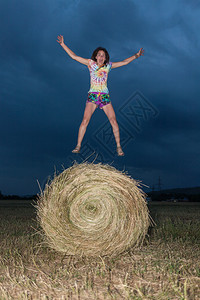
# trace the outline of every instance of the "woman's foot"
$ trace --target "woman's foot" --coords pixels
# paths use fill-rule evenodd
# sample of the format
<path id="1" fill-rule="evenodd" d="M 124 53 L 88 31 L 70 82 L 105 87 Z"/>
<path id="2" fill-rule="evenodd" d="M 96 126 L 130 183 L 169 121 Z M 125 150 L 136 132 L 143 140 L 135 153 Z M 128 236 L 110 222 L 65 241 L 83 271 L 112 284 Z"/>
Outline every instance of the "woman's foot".
<path id="1" fill-rule="evenodd" d="M 81 148 L 82 147 L 77 145 L 73 151 L 72 149 L 72 153 L 79 153 Z"/>
<path id="2" fill-rule="evenodd" d="M 118 156 L 124 156 L 124 153 L 121 147 L 122 146 L 118 146 L 117 148 L 117 152 Z"/>

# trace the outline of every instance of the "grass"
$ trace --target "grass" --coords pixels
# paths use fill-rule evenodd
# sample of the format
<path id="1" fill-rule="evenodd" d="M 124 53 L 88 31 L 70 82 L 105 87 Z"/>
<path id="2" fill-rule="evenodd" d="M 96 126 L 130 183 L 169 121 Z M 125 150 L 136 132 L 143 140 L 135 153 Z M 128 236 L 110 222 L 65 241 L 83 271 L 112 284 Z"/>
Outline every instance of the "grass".
<path id="1" fill-rule="evenodd" d="M 145 240 L 143 246 L 139 249 L 127 252 L 114 258 L 104 257 L 90 258 L 64 255 L 46 247 L 41 236 L 37 234 L 36 212 L 33 207 L 19 208 L 14 207 L 6 208 L 0 208 L 0 300 L 5 299 L 118 299 L 174 299 L 200 299 L 200 265 L 199 261 L 200 253 L 200 203 L 192 204 L 171 203 L 167 205 L 162 203 L 149 203 L 149 208 L 156 225 L 149 230 L 149 234 Z"/>

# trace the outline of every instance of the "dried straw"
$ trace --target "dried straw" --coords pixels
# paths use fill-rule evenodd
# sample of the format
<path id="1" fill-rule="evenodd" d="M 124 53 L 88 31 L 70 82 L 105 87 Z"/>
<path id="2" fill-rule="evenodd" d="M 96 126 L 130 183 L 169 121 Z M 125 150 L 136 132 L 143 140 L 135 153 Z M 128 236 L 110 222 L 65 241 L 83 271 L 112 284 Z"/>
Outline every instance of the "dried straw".
<path id="1" fill-rule="evenodd" d="M 69 255 L 81 255 L 92 256 L 117 255 L 130 248 L 139 246 L 142 242 L 147 232 L 150 222 L 149 215 L 145 199 L 145 193 L 139 188 L 140 183 L 123 173 L 108 165 L 88 163 L 76 164 L 65 170 L 46 185 L 45 189 L 39 197 L 37 208 L 37 215 L 45 237 L 49 246 L 58 251 L 63 252 Z"/>

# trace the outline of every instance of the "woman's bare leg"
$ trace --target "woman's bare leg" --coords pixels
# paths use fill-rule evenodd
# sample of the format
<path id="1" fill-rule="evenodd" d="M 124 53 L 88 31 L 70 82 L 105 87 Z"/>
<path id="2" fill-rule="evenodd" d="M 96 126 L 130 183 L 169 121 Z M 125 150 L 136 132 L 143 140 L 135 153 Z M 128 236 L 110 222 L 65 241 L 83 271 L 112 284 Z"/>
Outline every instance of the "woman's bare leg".
<path id="1" fill-rule="evenodd" d="M 120 136 L 119 129 L 115 114 L 112 104 L 111 103 L 104 106 L 103 105 L 103 109 L 109 120 L 113 130 L 113 132 L 117 146 L 118 151 L 118 155 L 123 156 L 124 154 L 121 148 L 120 141 Z"/>
<path id="2" fill-rule="evenodd" d="M 80 149 L 82 141 L 86 131 L 86 129 L 90 120 L 90 119 L 96 108 L 97 107 L 96 104 L 92 103 L 86 103 L 86 105 L 82 122 L 79 128 L 78 137 L 77 145 L 75 149 L 77 148 Z"/>

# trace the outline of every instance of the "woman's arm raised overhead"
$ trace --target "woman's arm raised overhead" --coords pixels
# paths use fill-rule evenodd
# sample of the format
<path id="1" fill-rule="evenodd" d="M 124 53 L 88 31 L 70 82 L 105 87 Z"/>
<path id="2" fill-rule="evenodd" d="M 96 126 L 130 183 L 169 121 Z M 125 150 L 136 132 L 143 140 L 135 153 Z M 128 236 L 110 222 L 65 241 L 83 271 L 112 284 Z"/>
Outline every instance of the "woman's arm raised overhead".
<path id="1" fill-rule="evenodd" d="M 112 65 L 112 69 L 115 68 L 127 65 L 128 64 L 135 59 L 141 56 L 142 55 L 144 55 L 144 50 L 142 47 L 139 51 L 139 52 L 132 56 L 122 61 L 118 62 L 113 62 Z"/>
<path id="2" fill-rule="evenodd" d="M 64 39 L 62 35 L 61 35 L 57 37 L 57 41 L 67 53 L 71 58 L 79 62 L 80 63 L 85 64 L 83 65 L 88 65 L 88 63 L 89 59 L 86 59 L 78 56 L 64 44 Z"/>

